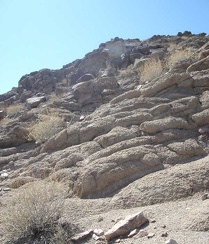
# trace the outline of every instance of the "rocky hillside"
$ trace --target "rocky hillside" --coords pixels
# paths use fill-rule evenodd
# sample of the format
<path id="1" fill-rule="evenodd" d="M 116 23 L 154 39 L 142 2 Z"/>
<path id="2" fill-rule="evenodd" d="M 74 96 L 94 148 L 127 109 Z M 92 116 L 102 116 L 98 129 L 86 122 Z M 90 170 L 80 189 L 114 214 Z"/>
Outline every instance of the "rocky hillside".
<path id="1" fill-rule="evenodd" d="M 209 151 L 209 36 L 203 33 L 194 35 L 187 31 L 176 36 L 154 36 L 147 40 L 132 39 L 124 40 L 116 37 L 110 41 L 101 44 L 99 48 L 87 54 L 84 58 L 63 66 L 60 70 L 43 69 L 23 76 L 19 81 L 18 87 L 0 96 L 0 174 L 1 199 L 24 187 L 30 182 L 44 179 L 53 178 L 66 184 L 69 188 L 68 200 L 72 199 L 72 204 L 76 198 L 108 201 L 108 209 L 120 209 L 137 207 L 181 199 L 209 189 L 209 161 L 207 156 Z"/>

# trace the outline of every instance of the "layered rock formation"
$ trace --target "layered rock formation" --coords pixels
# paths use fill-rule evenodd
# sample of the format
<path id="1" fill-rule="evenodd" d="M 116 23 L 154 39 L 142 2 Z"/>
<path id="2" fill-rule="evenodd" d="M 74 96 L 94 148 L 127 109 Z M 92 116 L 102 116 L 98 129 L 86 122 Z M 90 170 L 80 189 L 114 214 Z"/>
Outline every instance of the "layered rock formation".
<path id="1" fill-rule="evenodd" d="M 1 182 L 1 188 L 17 188 L 26 183 L 41 178 L 53 177 L 68 184 L 72 197 L 91 198 L 114 196 L 112 205 L 129 206 L 125 201 L 124 193 L 134 205 L 152 203 L 184 197 L 194 192 L 209 188 L 208 181 L 205 177 L 208 173 L 207 163 L 191 163 L 194 161 L 206 157 L 208 153 L 209 123 L 209 55 L 209 37 L 202 35 L 182 35 L 175 36 L 155 36 L 142 42 L 138 39 L 128 40 L 117 38 L 105 43 L 82 59 L 64 66 L 59 70 L 44 69 L 22 77 L 19 82 L 19 86 L 0 96 L 1 107 L 0 162 L 0 171 L 8 172 L 8 177 Z M 182 170 L 185 180 L 184 184 L 190 184 L 186 180 L 189 174 L 193 174 L 194 184 L 199 186 L 184 191 L 176 188 L 176 194 L 172 193 L 169 197 L 152 198 L 153 190 L 152 185 L 148 194 L 150 201 L 146 198 L 137 202 L 135 198 L 138 193 L 139 186 L 135 188 L 136 193 L 130 194 L 132 184 L 137 185 L 137 181 L 145 179 L 151 173 L 152 177 L 159 177 L 159 188 L 167 177 L 172 182 L 180 176 L 176 173 L 175 178 L 169 171 L 174 168 Z M 61 118 L 54 123 L 48 124 L 54 117 Z M 164 186 L 169 188 L 173 184 L 168 182 Z M 143 182 L 141 188 L 146 191 Z"/>

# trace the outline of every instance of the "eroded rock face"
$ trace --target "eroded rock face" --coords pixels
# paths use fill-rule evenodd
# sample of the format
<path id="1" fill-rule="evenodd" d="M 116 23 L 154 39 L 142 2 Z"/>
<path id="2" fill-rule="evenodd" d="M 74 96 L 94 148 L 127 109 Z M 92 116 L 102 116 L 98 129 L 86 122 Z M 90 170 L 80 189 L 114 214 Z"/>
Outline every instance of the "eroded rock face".
<path id="1" fill-rule="evenodd" d="M 137 180 L 131 184 L 126 187 L 113 197 L 112 202 L 112 206 L 116 208 L 125 208 L 134 207 L 153 204 L 160 203 L 166 201 L 170 201 L 179 199 L 193 194 L 201 189 L 208 189 L 209 182 L 206 178 L 209 169 L 208 162 L 208 156 L 204 158 L 190 163 L 189 164 L 179 165 L 174 168 L 168 168 L 164 170 L 148 175 L 143 178 Z"/>
<path id="2" fill-rule="evenodd" d="M 0 96 L 2 107 L 7 106 L 3 121 L 14 119 L 6 124 L 1 124 L 0 142 L 1 152 L 1 169 L 7 168 L 14 172 L 5 180 L 5 184 L 15 180 L 18 174 L 23 171 L 20 181 L 23 185 L 32 174 L 36 179 L 40 175 L 51 176 L 68 183 L 71 194 L 83 198 L 90 198 L 112 196 L 125 187 L 134 185 L 138 180 L 147 179 L 152 175 L 159 178 L 159 188 L 168 192 L 171 187 L 179 198 L 190 194 L 190 188 L 183 190 L 177 187 L 173 188 L 171 182 L 183 178 L 177 173 L 173 176 L 169 169 L 177 168 L 180 163 L 186 165 L 193 161 L 207 156 L 209 139 L 209 108 L 208 89 L 209 85 L 207 48 L 208 37 L 190 35 L 185 37 L 156 36 L 144 42 L 137 39 L 131 40 L 124 40 L 116 38 L 104 44 L 80 60 L 75 61 L 59 70 L 53 70 L 45 69 L 23 76 L 19 82 L 20 87 Z M 43 143 L 30 145 L 30 126 L 38 123 L 39 118 L 44 115 L 62 117 L 67 126 Z M 172 55 L 168 48 L 173 45 L 182 50 L 192 47 L 193 53 L 190 58 L 177 60 L 169 67 L 167 59 Z M 207 172 L 207 166 L 204 170 L 198 162 L 198 167 L 191 171 L 198 190 L 203 189 L 204 176 Z M 16 101 L 28 105 L 14 118 L 9 115 L 9 106 Z M 130 202 L 137 205 L 136 200 L 131 193 L 125 190 L 117 195 L 116 203 L 123 204 L 124 193 L 130 197 Z M 153 196 L 155 190 L 151 183 L 147 194 L 150 200 L 139 200 L 139 204 L 158 202 Z M 160 71 L 144 80 L 141 79 L 154 70 L 158 64 L 164 65 Z M 187 185 L 191 183 L 188 177 L 189 173 L 185 170 L 184 177 Z M 171 196 L 165 196 L 164 200 L 172 200 Z M 142 184 L 139 188 L 148 189 Z M 146 66 L 152 61 L 152 67 Z"/>
<path id="3" fill-rule="evenodd" d="M 18 146 L 22 144 L 27 142 L 29 139 L 29 134 L 28 130 L 20 125 L 15 125 L 7 132 L 9 133 L 2 133 L 0 136 L 0 148 L 10 148 L 16 146 Z"/>

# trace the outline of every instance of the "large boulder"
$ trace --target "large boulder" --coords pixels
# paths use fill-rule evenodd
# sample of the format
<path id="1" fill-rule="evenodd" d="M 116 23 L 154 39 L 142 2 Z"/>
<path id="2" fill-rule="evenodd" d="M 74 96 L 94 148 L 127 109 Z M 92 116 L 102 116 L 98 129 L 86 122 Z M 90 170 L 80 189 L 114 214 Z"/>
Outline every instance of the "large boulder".
<path id="1" fill-rule="evenodd" d="M 147 121 L 143 122 L 140 126 L 140 130 L 141 130 L 144 132 L 151 134 L 155 134 L 155 133 L 169 129 L 189 129 L 190 127 L 187 121 L 182 118 L 176 118 L 171 116 L 169 117 L 168 117 L 151 121 Z"/>
<path id="2" fill-rule="evenodd" d="M 116 194 L 111 201 L 111 205 L 115 208 L 125 208 L 136 207 L 159 203 L 167 201 L 171 201 L 192 195 L 196 192 L 206 190 L 209 186 L 209 180 L 207 176 L 209 172 L 209 166 L 208 162 L 209 158 L 208 156 L 206 157 L 187 164 L 177 165 L 163 170 L 158 172 L 155 172 L 133 182 Z"/>
<path id="3" fill-rule="evenodd" d="M 198 71 L 205 70 L 209 69 L 209 56 L 206 57 L 192 64 L 187 68 L 186 72 L 189 73 L 193 72 L 194 71 Z"/>
<path id="4" fill-rule="evenodd" d="M 189 74 L 184 73 L 182 74 L 169 74 L 159 78 L 155 79 L 146 85 L 143 86 L 140 90 L 142 95 L 146 97 L 149 96 L 147 97 L 153 96 L 165 89 L 170 87 L 175 84 L 179 84 L 181 82 L 192 78 L 191 77 Z"/>
<path id="5" fill-rule="evenodd" d="M 46 101 L 46 97 L 45 96 L 41 96 L 39 97 L 35 97 L 29 98 L 26 100 L 26 104 L 31 108 L 35 108 L 39 106 L 40 104 L 41 103 Z"/>
<path id="6" fill-rule="evenodd" d="M 134 147 L 122 150 L 114 153 L 109 156 L 92 161 L 89 161 L 88 165 L 85 166 L 82 171 L 76 182 L 74 189 L 74 193 L 79 197 L 86 198 L 96 196 L 103 196 L 107 194 L 115 191 L 142 176 L 154 171 L 161 169 L 163 167 L 160 159 L 157 155 L 154 149 L 148 145 L 142 146 Z"/>
<path id="7" fill-rule="evenodd" d="M 198 113 L 193 114 L 192 117 L 193 121 L 199 126 L 205 125 L 209 123 L 209 109 L 206 109 Z"/>
<path id="8" fill-rule="evenodd" d="M 92 74 L 85 74 L 79 78 L 76 82 L 77 83 L 83 82 L 91 80 L 95 78 Z"/>
<path id="9" fill-rule="evenodd" d="M 133 131 L 129 129 L 122 127 L 115 127 L 108 133 L 104 135 L 98 136 L 95 140 L 103 147 L 101 148 L 105 148 L 116 143 L 121 141 L 128 140 L 137 136 L 137 134 Z"/>
<path id="10" fill-rule="evenodd" d="M 23 127 L 24 126 L 18 125 L 14 125 L 14 127 L 13 127 L 9 130 L 7 134 L 4 134 L 0 136 L 0 147 L 3 148 L 18 146 L 22 144 L 28 142 L 26 141 L 30 140 L 29 134 L 28 130 Z"/>
<path id="11" fill-rule="evenodd" d="M 131 231 L 137 228 L 139 228 L 149 220 L 144 216 L 143 212 L 140 212 L 126 217 L 125 219 L 120 221 L 117 223 L 109 230 L 104 234 L 106 239 L 109 241 L 119 236 L 123 236 L 128 234 Z"/>

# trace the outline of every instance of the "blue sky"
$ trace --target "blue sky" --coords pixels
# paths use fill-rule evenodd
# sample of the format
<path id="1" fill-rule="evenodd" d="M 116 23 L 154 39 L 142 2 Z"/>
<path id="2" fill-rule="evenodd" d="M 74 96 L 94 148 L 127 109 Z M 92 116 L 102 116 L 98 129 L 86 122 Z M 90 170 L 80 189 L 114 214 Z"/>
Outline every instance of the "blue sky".
<path id="1" fill-rule="evenodd" d="M 188 30 L 196 34 L 203 32 L 209 33 L 209 0 L 73 0 L 0 0 L 0 94 L 9 91 L 12 87 L 18 86 L 18 82 L 22 75 L 44 68 L 58 69 L 76 59 L 84 57 L 84 55 L 94 49 L 98 48 L 99 44 L 107 41 L 117 36 L 121 38 L 138 38 L 142 40 L 146 39 L 156 34 L 175 35 L 180 31 Z"/>

